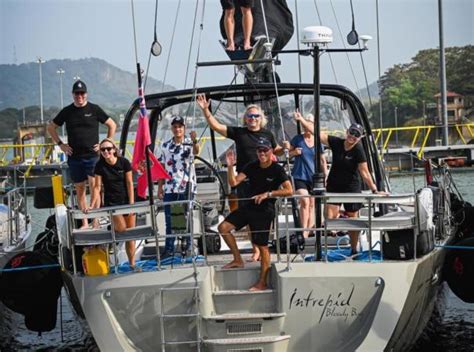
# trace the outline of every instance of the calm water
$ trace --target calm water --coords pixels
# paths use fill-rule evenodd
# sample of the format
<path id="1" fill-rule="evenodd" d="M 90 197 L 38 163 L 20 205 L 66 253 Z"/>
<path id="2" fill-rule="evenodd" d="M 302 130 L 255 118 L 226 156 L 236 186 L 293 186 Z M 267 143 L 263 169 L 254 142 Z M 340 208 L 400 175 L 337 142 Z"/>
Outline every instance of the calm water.
<path id="1" fill-rule="evenodd" d="M 41 337 L 25 329 L 22 316 L 9 312 L 0 305 L 0 351 L 99 351 L 85 323 L 76 317 L 66 297 L 64 295 L 61 304 L 63 313 L 62 322 L 62 330 L 59 317 L 56 329 L 51 332 L 44 333 Z M 474 351 L 474 304 L 467 304 L 456 298 L 446 286 L 439 298 L 438 305 L 446 308 L 443 316 L 433 317 L 424 339 L 412 351 L 429 351 L 433 352 L 450 351 Z M 474 178 L 474 170 L 460 172 L 456 172 L 453 176 L 461 193 L 466 200 L 474 203 L 474 189 L 472 185 Z M 419 189 L 424 183 L 422 176 L 410 177 L 404 176 L 402 177 L 392 177 L 391 182 L 394 191 L 399 193 L 412 191 L 414 186 Z M 34 233 L 40 232 L 49 211 L 33 209 Z"/>

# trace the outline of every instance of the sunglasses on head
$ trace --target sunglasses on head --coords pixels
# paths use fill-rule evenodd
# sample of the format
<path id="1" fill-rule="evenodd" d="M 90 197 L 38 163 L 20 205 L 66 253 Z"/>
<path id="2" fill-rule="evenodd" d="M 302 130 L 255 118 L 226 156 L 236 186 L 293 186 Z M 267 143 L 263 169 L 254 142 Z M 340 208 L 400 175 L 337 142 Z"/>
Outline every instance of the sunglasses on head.
<path id="1" fill-rule="evenodd" d="M 260 147 L 262 148 L 257 148 L 257 152 L 260 153 L 267 153 L 270 149 L 271 148 L 266 148 Z"/>
<path id="2" fill-rule="evenodd" d="M 357 138 L 361 137 L 363 135 L 360 132 L 360 131 L 353 129 L 351 129 L 347 132 L 351 135 Z"/>
<path id="3" fill-rule="evenodd" d="M 258 114 L 257 114 L 250 113 L 246 114 L 246 117 L 251 119 L 255 119 L 260 117 L 262 115 Z"/>
<path id="4" fill-rule="evenodd" d="M 100 148 L 101 153 L 102 152 L 106 152 L 105 151 L 109 152 L 115 149 L 114 147 L 104 147 Z"/>

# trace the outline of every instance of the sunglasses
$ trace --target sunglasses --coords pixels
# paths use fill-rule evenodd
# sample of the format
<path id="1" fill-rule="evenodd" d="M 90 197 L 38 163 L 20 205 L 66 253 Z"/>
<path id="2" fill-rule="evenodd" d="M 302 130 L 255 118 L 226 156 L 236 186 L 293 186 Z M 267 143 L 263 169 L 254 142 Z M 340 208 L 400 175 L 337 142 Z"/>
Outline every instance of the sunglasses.
<path id="1" fill-rule="evenodd" d="M 102 152 L 106 152 L 105 151 L 109 152 L 115 149 L 114 147 L 102 147 L 104 148 L 100 148 L 101 153 Z"/>
<path id="2" fill-rule="evenodd" d="M 262 115 L 258 114 L 255 114 L 249 113 L 245 115 L 247 116 L 246 117 L 251 119 L 255 119 L 260 117 Z"/>
<path id="3" fill-rule="evenodd" d="M 271 148 L 257 148 L 257 153 L 267 153 L 270 149 Z"/>
<path id="4" fill-rule="evenodd" d="M 348 131 L 349 134 L 357 138 L 361 137 L 362 135 L 358 130 L 354 130 L 352 129 Z"/>
<path id="5" fill-rule="evenodd" d="M 74 92 L 74 95 L 78 96 L 80 95 L 84 95 L 87 93 L 85 92 Z"/>

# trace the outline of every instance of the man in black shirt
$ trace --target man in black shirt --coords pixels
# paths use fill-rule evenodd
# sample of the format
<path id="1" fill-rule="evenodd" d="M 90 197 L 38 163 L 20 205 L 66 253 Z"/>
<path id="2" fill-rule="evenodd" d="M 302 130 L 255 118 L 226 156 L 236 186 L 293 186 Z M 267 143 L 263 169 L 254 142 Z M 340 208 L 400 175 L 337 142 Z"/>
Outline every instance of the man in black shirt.
<path id="1" fill-rule="evenodd" d="M 360 176 L 374 194 L 386 194 L 388 193 L 378 191 L 376 185 L 368 168 L 367 159 L 362 144 L 360 142 L 364 135 L 364 128 L 359 124 L 353 122 L 347 130 L 345 139 L 333 136 L 329 136 L 326 132 L 320 132 L 320 141 L 332 150 L 332 162 L 331 167 L 327 181 L 327 191 L 337 193 L 360 193 L 362 189 L 362 184 Z M 344 203 L 344 209 L 347 215 L 352 218 L 358 217 L 359 211 L 362 206 L 360 203 Z M 327 204 L 327 217 L 330 219 L 338 218 L 340 210 L 341 204 Z M 357 254 L 357 248 L 359 235 L 359 231 L 350 231 L 352 255 Z M 314 133 L 313 124 L 303 119 L 297 119 L 303 126 Z"/>
<path id="2" fill-rule="evenodd" d="M 293 191 L 291 184 L 283 168 L 277 163 L 272 161 L 273 153 L 271 142 L 261 137 L 257 143 L 257 149 L 258 161 L 249 162 L 236 176 L 234 171 L 235 157 L 233 150 L 229 150 L 226 155 L 228 170 L 228 181 L 231 186 L 236 186 L 248 177 L 251 188 L 251 195 L 252 201 L 234 211 L 219 225 L 218 229 L 233 255 L 233 260 L 224 266 L 225 269 L 236 268 L 242 268 L 244 264 L 239 252 L 236 241 L 230 231 L 237 230 L 248 225 L 251 232 L 252 243 L 257 246 L 260 252 L 261 270 L 258 282 L 249 289 L 254 291 L 267 289 L 267 276 L 270 265 L 270 253 L 268 247 L 269 232 L 275 215 L 274 205 L 276 200 L 272 197 L 284 197 L 292 195 Z"/>
<path id="3" fill-rule="evenodd" d="M 267 122 L 267 120 L 261 108 L 257 105 L 248 105 L 243 118 L 245 127 L 227 126 L 219 122 L 212 114 L 209 108 L 211 100 L 207 100 L 204 94 L 197 95 L 197 102 L 201 109 L 211 129 L 223 136 L 234 140 L 237 154 L 237 172 L 241 172 L 246 164 L 252 161 L 258 160 L 256 149 L 257 143 L 260 138 L 264 138 L 270 141 L 274 154 L 279 155 L 283 154 L 283 148 L 277 144 L 272 132 L 264 128 Z M 242 181 L 237 188 L 237 195 L 240 200 L 249 198 L 250 194 L 250 189 L 248 181 Z M 259 259 L 258 247 L 254 247 L 254 252 L 252 256 L 252 262 Z M 244 206 L 247 201 L 239 201 L 239 206 Z"/>
<path id="4" fill-rule="evenodd" d="M 98 158 L 99 144 L 99 123 L 105 124 L 108 127 L 107 138 L 113 138 L 117 124 L 97 105 L 87 101 L 87 88 L 84 82 L 77 80 L 72 87 L 73 103 L 63 108 L 53 120 L 49 124 L 47 128 L 53 140 L 68 157 L 68 165 L 71 178 L 75 186 L 79 208 L 82 210 L 86 209 L 86 181 L 88 180 L 91 190 L 94 185 L 94 168 Z M 68 137 L 68 142 L 64 143 L 58 135 L 57 128 L 65 123 Z M 83 228 L 88 226 L 87 219 L 83 219 Z"/>

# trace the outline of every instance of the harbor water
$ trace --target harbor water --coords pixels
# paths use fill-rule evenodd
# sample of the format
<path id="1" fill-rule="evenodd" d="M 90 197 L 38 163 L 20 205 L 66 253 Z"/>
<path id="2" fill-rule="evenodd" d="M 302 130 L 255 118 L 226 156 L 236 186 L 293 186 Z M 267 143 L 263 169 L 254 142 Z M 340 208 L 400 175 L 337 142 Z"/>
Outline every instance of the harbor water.
<path id="1" fill-rule="evenodd" d="M 58 312 L 57 326 L 53 331 L 44 333 L 40 336 L 35 333 L 29 331 L 25 328 L 23 316 L 13 313 L 0 304 L 0 352 L 19 351 L 99 351 L 91 335 L 86 322 L 76 316 L 64 292 L 63 293 Z M 468 304 L 463 302 L 452 293 L 447 286 L 444 286 L 436 304 L 439 308 L 438 312 L 442 312 L 444 306 L 444 314 L 435 314 L 432 319 L 421 340 L 411 351 L 415 352 L 428 351 L 432 352 L 459 351 L 474 351 L 474 304 Z M 452 174 L 458 188 L 465 200 L 474 203 L 474 189 L 472 185 L 474 178 L 474 170 L 456 170 Z M 397 193 L 410 192 L 424 185 L 424 180 L 422 176 L 399 176 L 391 178 L 392 192 Z M 33 209 L 31 200 L 29 200 L 32 217 L 34 234 L 41 232 L 49 211 Z"/>

